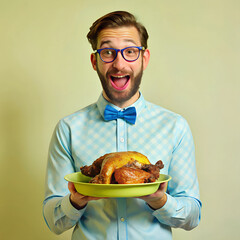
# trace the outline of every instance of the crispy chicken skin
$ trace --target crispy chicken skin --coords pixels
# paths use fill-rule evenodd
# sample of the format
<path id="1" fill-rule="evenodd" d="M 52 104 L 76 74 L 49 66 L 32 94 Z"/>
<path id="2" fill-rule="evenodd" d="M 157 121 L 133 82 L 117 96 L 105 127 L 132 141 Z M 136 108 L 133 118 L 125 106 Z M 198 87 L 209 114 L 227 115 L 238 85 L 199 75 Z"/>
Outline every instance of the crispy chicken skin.
<path id="1" fill-rule="evenodd" d="M 155 165 L 152 165 L 146 156 L 138 152 L 132 151 L 126 152 L 117 152 L 106 154 L 94 161 L 92 165 L 86 166 L 81 167 L 81 171 L 84 175 L 92 177 L 91 183 L 105 184 L 116 183 L 127 184 L 136 183 L 153 182 L 157 180 L 159 176 L 159 172 L 163 165 L 162 161 L 158 161 Z"/>
<path id="2" fill-rule="evenodd" d="M 102 165 L 102 163 L 105 158 L 108 154 L 107 154 L 103 156 L 102 156 L 94 161 L 92 165 L 88 166 L 84 166 L 80 168 L 80 169 L 82 173 L 83 174 L 87 176 L 94 177 L 98 174 L 100 173 Z"/>
<path id="3" fill-rule="evenodd" d="M 151 174 L 143 170 L 139 169 L 135 169 L 130 167 L 125 167 L 125 166 L 114 171 L 114 178 L 117 184 L 129 184 L 144 183 L 148 182 L 148 180 L 151 176 Z"/>
<path id="4" fill-rule="evenodd" d="M 128 170 L 126 169 L 124 169 L 124 173 L 122 173 L 122 177 L 125 178 L 128 183 L 138 183 L 136 182 L 131 182 L 131 177 L 133 180 L 133 174 L 128 173 L 127 171 L 132 171 L 133 169 L 140 170 L 141 170 L 144 180 L 144 183 L 153 182 L 154 182 L 159 178 L 160 172 L 160 168 L 161 170 L 164 166 L 161 160 L 159 160 L 155 165 L 151 164 L 145 164 L 140 166 L 136 161 L 135 161 L 124 166 L 128 168 Z M 140 182 L 141 177 L 139 176 L 139 183 L 142 183 Z M 118 178 L 117 182 L 120 183 Z M 137 171 L 136 174 L 137 175 L 138 175 Z M 121 170 L 122 168 L 118 169 Z M 140 172 L 139 170 L 139 174 L 140 174 Z M 116 170 L 115 173 L 116 175 Z M 149 174 L 146 174 L 147 173 Z M 116 179 L 116 176 L 115 177 Z"/>

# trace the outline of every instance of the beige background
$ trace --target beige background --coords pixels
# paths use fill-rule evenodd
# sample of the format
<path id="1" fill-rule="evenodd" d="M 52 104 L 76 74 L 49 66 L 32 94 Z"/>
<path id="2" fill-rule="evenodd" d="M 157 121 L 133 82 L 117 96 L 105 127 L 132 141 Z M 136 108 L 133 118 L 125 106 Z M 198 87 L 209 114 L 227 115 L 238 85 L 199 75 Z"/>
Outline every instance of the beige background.
<path id="1" fill-rule="evenodd" d="M 146 99 L 181 114 L 188 120 L 194 136 L 196 147 L 196 159 L 203 207 L 202 212 L 202 220 L 198 228 L 190 232 L 173 229 L 174 239 L 185 240 L 196 240 L 209 239 L 214 240 L 239 239 L 240 232 L 239 187 L 240 104 L 239 59 L 240 51 L 240 1 L 236 0 L 170 0 L 166 1 L 142 0 L 131 1 L 127 0 L 118 1 L 112 0 L 38 0 L 0 0 L 0 142 L 0 184 L 1 188 L 0 213 L 0 239 L 41 240 L 70 239 L 71 230 L 57 237 L 47 229 L 42 216 L 42 203 L 44 192 L 44 180 L 48 145 L 54 127 L 59 119 L 97 100 L 101 91 L 101 87 L 96 73 L 91 69 L 90 58 L 91 49 L 85 37 L 92 22 L 97 18 L 110 11 L 117 10 L 127 10 L 134 13 L 147 28 L 150 36 L 149 43 L 151 54 L 150 64 L 145 72 L 141 89 Z"/>

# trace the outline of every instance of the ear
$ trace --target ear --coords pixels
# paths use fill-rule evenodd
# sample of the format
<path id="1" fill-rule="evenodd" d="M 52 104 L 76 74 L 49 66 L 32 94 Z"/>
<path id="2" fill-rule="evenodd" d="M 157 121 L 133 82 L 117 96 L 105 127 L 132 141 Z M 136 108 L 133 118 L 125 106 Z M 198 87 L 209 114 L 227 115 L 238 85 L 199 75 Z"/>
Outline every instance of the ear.
<path id="1" fill-rule="evenodd" d="M 150 53 L 149 49 L 146 49 L 143 54 L 143 70 L 145 70 L 148 65 L 150 58 Z"/>
<path id="2" fill-rule="evenodd" d="M 90 58 L 92 65 L 93 68 L 96 72 L 97 68 L 97 63 L 96 54 L 92 53 Z"/>

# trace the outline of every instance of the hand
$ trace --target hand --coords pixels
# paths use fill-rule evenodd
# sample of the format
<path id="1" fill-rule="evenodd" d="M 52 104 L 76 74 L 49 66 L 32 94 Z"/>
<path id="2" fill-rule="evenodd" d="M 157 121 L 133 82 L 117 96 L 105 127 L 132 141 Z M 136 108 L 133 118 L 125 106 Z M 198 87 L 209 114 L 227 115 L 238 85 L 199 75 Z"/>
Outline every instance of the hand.
<path id="1" fill-rule="evenodd" d="M 167 185 L 167 183 L 165 182 L 163 183 L 161 183 L 157 191 L 154 193 L 153 194 L 140 197 L 137 197 L 147 202 L 150 207 L 156 210 L 164 206 L 167 200 L 167 196 L 166 196 L 165 192 Z"/>
<path id="2" fill-rule="evenodd" d="M 74 207 L 79 210 L 84 208 L 87 204 L 89 201 L 103 199 L 103 198 L 92 197 L 83 195 L 77 192 L 73 183 L 69 182 L 68 184 L 68 188 L 71 194 L 70 195 L 70 201 L 73 206 Z"/>

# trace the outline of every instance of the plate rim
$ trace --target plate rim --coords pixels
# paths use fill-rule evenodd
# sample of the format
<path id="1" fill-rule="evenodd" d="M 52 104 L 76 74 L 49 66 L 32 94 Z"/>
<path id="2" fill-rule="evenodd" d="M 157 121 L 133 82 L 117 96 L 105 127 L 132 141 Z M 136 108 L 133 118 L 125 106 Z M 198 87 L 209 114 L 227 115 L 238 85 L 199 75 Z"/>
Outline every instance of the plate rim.
<path id="1" fill-rule="evenodd" d="M 129 184 L 100 184 L 92 183 L 77 181 L 73 181 L 69 179 L 68 178 L 69 175 L 76 174 L 76 175 L 80 174 L 86 177 L 89 177 L 80 172 L 76 172 L 72 173 L 66 174 L 64 178 L 66 181 L 78 184 L 82 184 L 88 186 L 105 186 L 103 187 L 110 186 L 117 186 L 121 187 L 128 186 L 139 186 L 150 185 L 159 184 L 165 182 L 169 182 L 172 178 L 171 176 L 166 174 L 161 174 L 160 172 L 159 179 L 160 177 L 160 176 L 164 176 L 168 179 L 164 180 L 156 180 L 155 182 L 145 183 Z"/>

